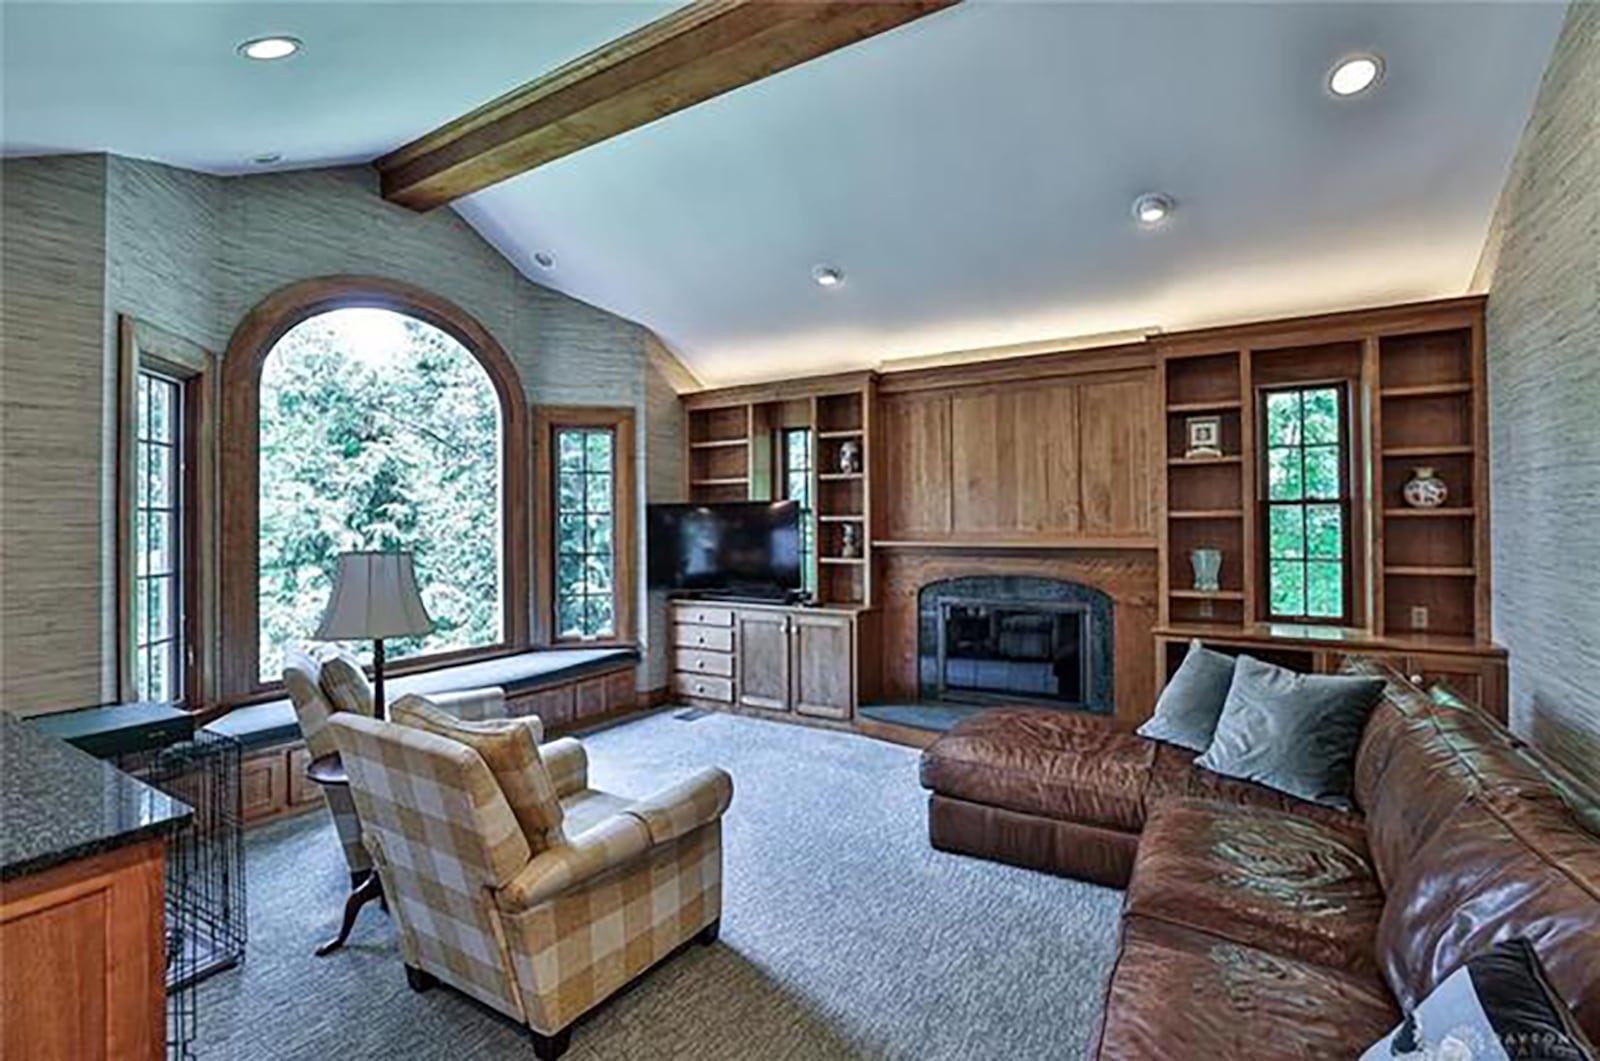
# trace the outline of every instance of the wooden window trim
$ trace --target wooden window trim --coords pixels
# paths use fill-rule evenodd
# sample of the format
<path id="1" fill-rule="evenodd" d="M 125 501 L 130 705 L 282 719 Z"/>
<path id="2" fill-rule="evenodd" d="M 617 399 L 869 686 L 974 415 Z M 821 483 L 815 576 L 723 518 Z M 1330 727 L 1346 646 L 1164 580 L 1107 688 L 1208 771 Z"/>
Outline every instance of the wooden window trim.
<path id="1" fill-rule="evenodd" d="M 1360 609 L 1355 594 L 1359 582 L 1357 570 L 1357 520 L 1361 517 L 1355 488 L 1357 481 L 1354 425 L 1355 385 L 1350 379 L 1338 378 L 1263 385 L 1256 387 L 1255 410 L 1258 437 L 1256 458 L 1258 491 L 1257 524 L 1261 610 L 1267 621 L 1274 622 L 1352 627 L 1359 621 Z M 1331 388 L 1337 391 L 1340 410 L 1339 454 L 1340 496 L 1338 500 L 1342 525 L 1341 590 L 1343 610 L 1340 616 L 1297 617 L 1277 615 L 1272 611 L 1271 554 L 1271 515 L 1273 503 L 1270 496 L 1267 403 L 1270 394 Z M 1302 496 L 1301 505 L 1312 503 Z"/>
<path id="2" fill-rule="evenodd" d="M 535 639 L 540 646 L 621 647 L 636 644 L 637 554 L 637 471 L 635 463 L 636 417 L 632 407 L 538 406 L 534 409 L 536 527 L 535 532 Z M 613 638 L 589 640 L 558 638 L 555 633 L 556 465 L 554 438 L 556 431 L 568 428 L 610 428 L 614 434 L 613 511 L 616 517 L 613 535 L 614 561 L 613 591 L 616 633 Z"/>
<path id="3" fill-rule="evenodd" d="M 154 370 L 180 381 L 186 422 L 180 444 L 185 448 L 185 506 L 182 556 L 179 569 L 185 608 L 184 707 L 201 711 L 217 699 L 219 644 L 216 541 L 216 448 L 220 376 L 215 355 L 196 344 L 129 315 L 118 314 L 118 344 L 116 496 L 117 696 L 124 701 L 137 699 L 133 646 L 136 560 L 135 503 L 137 445 L 137 388 L 140 369 Z"/>
<path id="4" fill-rule="evenodd" d="M 222 659 L 221 688 L 229 703 L 242 703 L 281 691 L 281 683 L 260 681 L 259 600 L 260 383 L 265 360 L 281 337 L 302 321 L 328 311 L 352 307 L 388 309 L 420 319 L 452 336 L 474 356 L 492 381 L 502 412 L 501 545 L 505 627 L 500 642 L 461 651 L 411 657 L 385 672 L 399 674 L 459 662 L 507 655 L 529 648 L 529 479 L 527 402 L 516 367 L 490 332 L 458 305 L 414 285 L 378 276 L 338 275 L 295 282 L 275 292 L 251 309 L 232 333 L 222 367 L 222 444 L 220 456 L 223 507 L 220 531 L 220 562 L 228 577 L 221 587 L 221 641 L 230 648 Z"/>

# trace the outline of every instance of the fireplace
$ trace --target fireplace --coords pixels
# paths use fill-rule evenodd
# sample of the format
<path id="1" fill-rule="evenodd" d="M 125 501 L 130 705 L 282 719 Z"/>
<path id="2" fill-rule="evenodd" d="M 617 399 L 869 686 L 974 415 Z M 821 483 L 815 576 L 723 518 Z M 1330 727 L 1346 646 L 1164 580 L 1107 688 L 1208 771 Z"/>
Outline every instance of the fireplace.
<path id="1" fill-rule="evenodd" d="M 977 576 L 945 580 L 925 585 L 919 594 L 918 658 L 922 699 L 964 703 L 1031 703 L 1108 714 L 1114 710 L 1112 601 L 1098 589 L 1070 581 L 1022 576 Z"/>

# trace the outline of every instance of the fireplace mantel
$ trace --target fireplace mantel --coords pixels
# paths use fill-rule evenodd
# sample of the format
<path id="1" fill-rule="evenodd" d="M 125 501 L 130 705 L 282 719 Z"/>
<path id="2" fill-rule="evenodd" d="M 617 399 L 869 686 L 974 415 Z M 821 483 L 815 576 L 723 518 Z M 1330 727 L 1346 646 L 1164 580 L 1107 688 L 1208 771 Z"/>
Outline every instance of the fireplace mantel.
<path id="1" fill-rule="evenodd" d="M 964 544 L 958 547 L 884 549 L 879 554 L 878 608 L 881 612 L 883 696 L 890 699 L 919 699 L 919 592 L 928 583 L 972 576 L 1015 575 L 1075 582 L 1102 591 L 1113 601 L 1115 716 L 1132 725 L 1148 716 L 1155 697 L 1156 679 L 1152 646 L 1159 589 L 1157 554 L 1153 550 L 1090 548 L 1059 549 L 988 548 Z"/>

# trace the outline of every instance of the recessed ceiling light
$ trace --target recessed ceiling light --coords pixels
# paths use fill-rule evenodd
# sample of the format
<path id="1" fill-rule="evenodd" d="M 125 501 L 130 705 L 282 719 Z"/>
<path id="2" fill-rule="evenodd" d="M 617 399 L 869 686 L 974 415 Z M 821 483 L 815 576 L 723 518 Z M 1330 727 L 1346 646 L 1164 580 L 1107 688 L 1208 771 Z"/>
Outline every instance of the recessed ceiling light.
<path id="1" fill-rule="evenodd" d="M 238 47 L 239 54 L 254 60 L 266 61 L 283 59 L 293 55 L 301 49 L 301 42 L 296 38 L 284 36 L 273 36 L 248 40 Z"/>
<path id="2" fill-rule="evenodd" d="M 1149 193 L 1138 196 L 1131 207 L 1133 215 L 1142 226 L 1153 227 L 1161 224 L 1167 220 L 1175 208 L 1175 204 L 1171 197 L 1156 193 Z"/>
<path id="3" fill-rule="evenodd" d="M 544 251 L 540 251 L 533 254 L 533 259 L 536 265 L 545 270 L 550 270 L 554 268 L 556 263 L 552 254 Z"/>
<path id="4" fill-rule="evenodd" d="M 819 264 L 812 270 L 812 276 L 815 282 L 820 286 L 827 288 L 837 287 L 843 283 L 844 277 L 843 271 L 831 265 Z"/>
<path id="5" fill-rule="evenodd" d="M 1383 61 L 1374 53 L 1349 57 L 1337 63 L 1329 75 L 1328 86 L 1330 91 L 1337 96 L 1346 97 L 1356 95 L 1368 89 L 1377 83 L 1383 72 Z"/>
<path id="6" fill-rule="evenodd" d="M 281 162 L 283 158 L 282 154 L 278 153 L 266 153 L 253 157 L 252 162 L 257 165 L 272 165 Z"/>

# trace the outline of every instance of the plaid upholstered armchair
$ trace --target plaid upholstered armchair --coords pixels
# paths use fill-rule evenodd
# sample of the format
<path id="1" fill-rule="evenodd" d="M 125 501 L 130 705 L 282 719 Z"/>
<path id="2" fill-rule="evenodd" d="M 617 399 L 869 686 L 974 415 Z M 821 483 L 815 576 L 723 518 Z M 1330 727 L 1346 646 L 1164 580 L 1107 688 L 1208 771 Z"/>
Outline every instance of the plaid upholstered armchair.
<path id="1" fill-rule="evenodd" d="M 336 751 L 327 723 L 338 711 L 352 712 L 369 717 L 374 714 L 374 692 L 360 665 L 354 658 L 327 645 L 319 652 L 292 646 L 286 651 L 281 674 L 310 756 L 315 759 Z M 322 793 L 334 821 L 354 887 L 367 875 L 372 865 L 361 839 L 356 809 L 348 789 L 341 786 L 322 786 Z M 474 720 L 506 717 L 503 690 L 490 688 L 436 696 L 435 702 L 460 717 Z"/>
<path id="2" fill-rule="evenodd" d="M 530 1027 L 537 1057 L 549 1061 L 567 1049 L 572 1022 L 691 939 L 715 942 L 721 911 L 721 818 L 732 796 L 731 778 L 721 770 L 705 769 L 641 801 L 632 801 L 588 787 L 586 753 L 578 741 L 566 738 L 539 746 L 543 731 L 537 718 L 463 723 L 413 695 L 395 703 L 389 723 L 345 712 L 328 723 L 347 769 L 365 844 L 379 872 L 399 933 L 409 982 L 420 991 L 440 980 Z"/>

